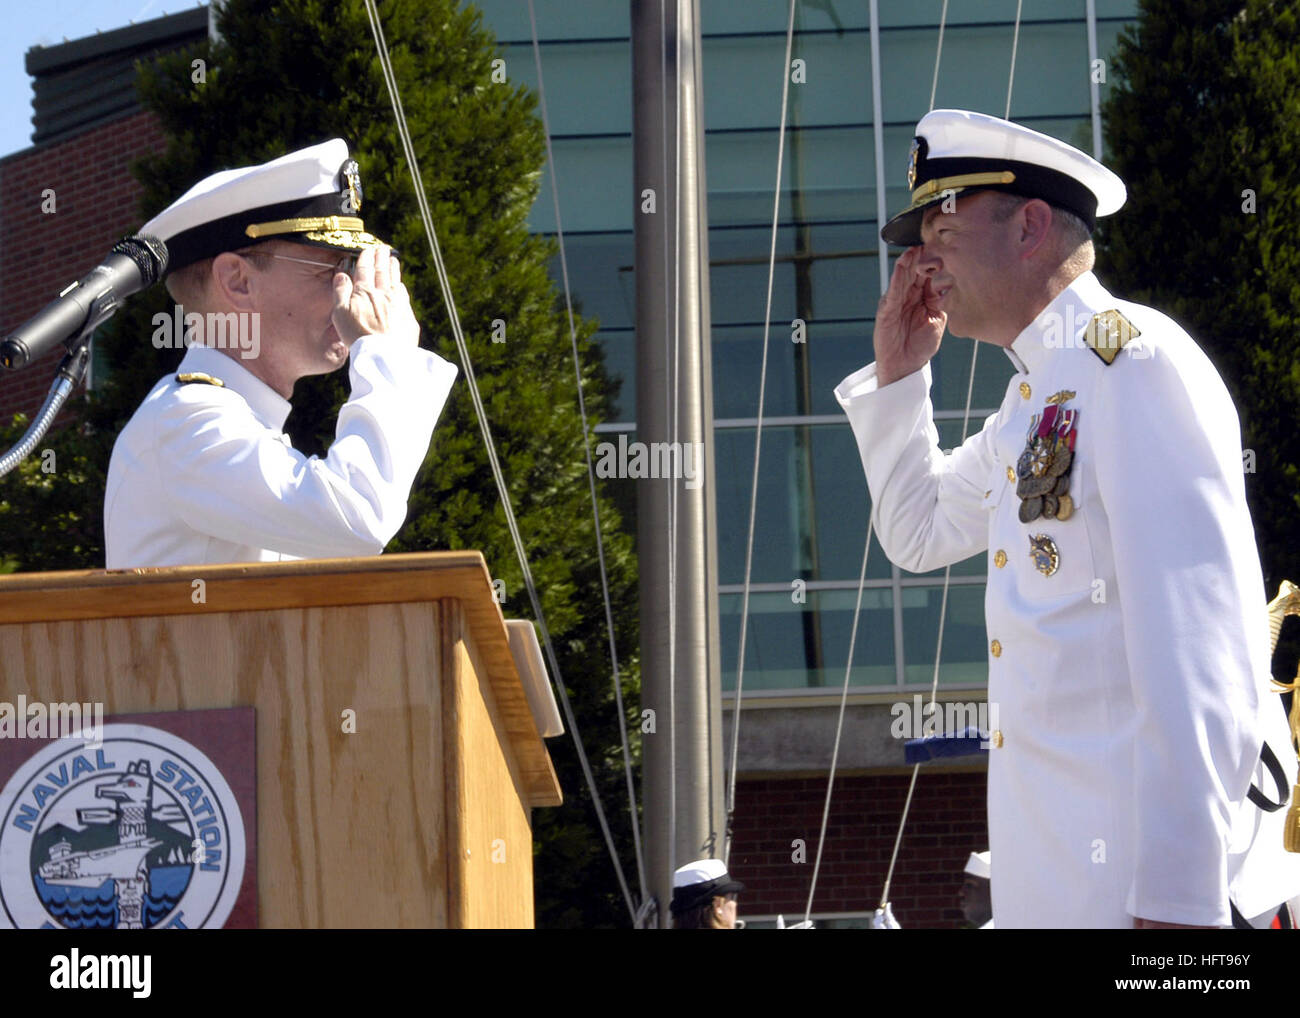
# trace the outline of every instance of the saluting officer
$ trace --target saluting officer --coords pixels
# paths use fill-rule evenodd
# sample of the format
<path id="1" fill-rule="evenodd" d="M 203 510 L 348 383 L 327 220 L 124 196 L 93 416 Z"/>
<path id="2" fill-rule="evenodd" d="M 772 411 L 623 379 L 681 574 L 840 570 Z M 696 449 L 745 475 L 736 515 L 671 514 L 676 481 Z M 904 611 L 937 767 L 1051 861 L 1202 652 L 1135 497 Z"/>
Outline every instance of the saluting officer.
<path id="1" fill-rule="evenodd" d="M 923 573 L 987 550 L 988 698 L 1000 708 L 989 756 L 988 791 L 993 917 L 999 929 L 1029 927 L 1226 926 L 1231 902 L 1249 919 L 1300 891 L 1300 859 L 1281 850 L 1282 811 L 1265 815 L 1245 800 L 1252 780 L 1278 796 L 1259 763 L 1265 737 L 1294 770 L 1280 704 L 1268 691 L 1269 663 L 1263 582 L 1245 497 L 1239 422 L 1228 393 L 1210 361 L 1179 326 L 1160 312 L 1110 296 L 1092 272 L 1094 219 L 1119 210 L 1127 194 L 1119 177 L 1069 145 L 1005 120 L 966 111 L 938 109 L 919 121 L 909 167 L 910 204 L 881 230 L 886 241 L 906 247 L 876 314 L 873 363 L 846 378 L 835 391 L 854 429 L 872 497 L 881 546 L 899 567 Z M 999 411 L 957 450 L 940 452 L 929 395 L 930 366 L 945 331 L 1002 347 L 1015 369 Z"/>
<path id="2" fill-rule="evenodd" d="M 177 373 L 158 382 L 119 436 L 112 453 L 105 498 L 106 560 L 111 568 L 370 555 L 380 553 L 405 520 L 407 498 L 456 374 L 457 367 L 418 346 L 419 330 L 395 255 L 363 226 L 360 175 L 344 141 L 335 139 L 257 166 L 223 171 L 204 179 L 140 230 L 166 241 L 169 251 L 168 291 L 177 302 L 176 320 L 196 323 L 184 333 L 188 349 Z M 350 397 L 339 411 L 335 439 L 324 458 L 303 456 L 282 431 L 295 382 L 302 377 L 335 371 L 349 361 Z"/>

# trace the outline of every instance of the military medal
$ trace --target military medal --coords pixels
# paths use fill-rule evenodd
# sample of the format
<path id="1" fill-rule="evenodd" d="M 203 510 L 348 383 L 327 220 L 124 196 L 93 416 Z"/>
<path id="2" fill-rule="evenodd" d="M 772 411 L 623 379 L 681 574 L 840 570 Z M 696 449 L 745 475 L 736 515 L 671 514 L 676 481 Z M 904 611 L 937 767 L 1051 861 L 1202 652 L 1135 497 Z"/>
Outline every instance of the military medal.
<path id="1" fill-rule="evenodd" d="M 1061 390 L 1048 398 L 1042 412 L 1033 415 L 1027 431 L 1025 448 L 1018 459 L 1014 473 L 1017 479 L 1016 495 L 1022 500 L 1018 515 L 1021 522 L 1027 524 L 1041 518 L 1063 521 L 1069 519 L 1074 510 L 1073 499 L 1068 495 L 1075 446 L 1078 432 L 1078 410 L 1063 405 L 1077 394 L 1070 390 Z M 1042 560 L 1051 564 L 1048 570 L 1035 558 L 1038 568 L 1049 576 L 1056 571 L 1059 560 L 1055 545 L 1044 536 L 1051 553 Z"/>

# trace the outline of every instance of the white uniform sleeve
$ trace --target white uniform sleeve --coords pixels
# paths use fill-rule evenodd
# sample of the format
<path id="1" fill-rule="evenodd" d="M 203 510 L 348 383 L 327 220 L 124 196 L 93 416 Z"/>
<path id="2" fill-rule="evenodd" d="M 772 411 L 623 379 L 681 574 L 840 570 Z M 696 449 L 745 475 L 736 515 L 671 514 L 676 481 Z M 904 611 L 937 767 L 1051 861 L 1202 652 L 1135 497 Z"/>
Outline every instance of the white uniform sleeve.
<path id="1" fill-rule="evenodd" d="M 875 528 L 882 547 L 893 563 L 912 572 L 924 572 L 955 563 L 987 549 L 989 521 L 985 497 L 994 463 L 992 439 L 996 417 L 988 418 L 982 431 L 948 454 L 940 450 L 929 393 L 931 378 L 929 365 L 880 389 L 877 385 L 874 363 L 846 378 L 836 389 L 834 394 L 848 416 L 855 435 L 875 510 Z"/>
<path id="2" fill-rule="evenodd" d="M 408 495 L 457 372 L 456 366 L 423 349 L 376 335 L 360 337 L 351 348 L 349 372 L 352 393 L 338 414 L 335 440 L 324 459 L 304 456 L 260 424 L 236 392 L 205 386 L 183 387 L 176 400 L 155 418 L 160 484 L 172 512 L 196 531 L 242 545 L 253 545 L 300 557 L 343 557 L 379 554 L 405 520 Z"/>
<path id="3" fill-rule="evenodd" d="M 1099 494 L 1109 525 L 1136 718 L 1116 723 L 1137 725 L 1132 777 L 1136 859 L 1128 910 L 1141 918 L 1196 925 L 1228 925 L 1228 842 L 1234 802 L 1243 798 L 1259 746 L 1256 729 L 1260 661 L 1258 632 L 1265 624 L 1258 558 L 1245 501 L 1239 423 L 1231 401 L 1208 361 L 1195 352 L 1173 359 L 1158 347 L 1125 354 L 1105 369 L 1091 426 L 1097 430 L 1096 474 Z"/>

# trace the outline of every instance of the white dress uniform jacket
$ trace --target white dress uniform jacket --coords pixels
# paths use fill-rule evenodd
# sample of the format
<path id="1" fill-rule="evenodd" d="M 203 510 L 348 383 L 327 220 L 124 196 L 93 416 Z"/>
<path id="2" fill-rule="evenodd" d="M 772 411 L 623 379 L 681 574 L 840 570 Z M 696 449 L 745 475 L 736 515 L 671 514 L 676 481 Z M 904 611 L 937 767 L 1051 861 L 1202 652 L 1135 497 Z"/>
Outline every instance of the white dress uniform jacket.
<path id="1" fill-rule="evenodd" d="M 282 430 L 291 404 L 245 369 L 236 357 L 195 345 L 188 350 L 177 373 L 201 372 L 223 380 L 224 387 L 200 383 L 182 384 L 171 374 L 154 387 L 117 439 L 110 462 L 105 499 L 106 567 L 118 568 L 378 555 L 404 522 L 408 495 L 457 372 L 456 366 L 426 350 L 374 334 L 357 339 L 350 350 L 350 397 L 338 413 L 335 441 L 324 458 L 308 457 L 295 450 Z"/>
<path id="2" fill-rule="evenodd" d="M 1300 891 L 1300 858 L 1282 852 L 1281 812 L 1266 815 L 1244 800 L 1252 776 L 1272 799 L 1279 794 L 1257 764 L 1264 735 L 1294 777 L 1295 761 L 1278 698 L 1268 691 L 1269 659 L 1263 583 L 1245 496 L 1239 422 L 1229 395 L 1209 360 L 1177 324 L 1153 309 L 1114 299 L 1089 272 L 1076 279 L 1014 341 L 1008 353 L 1016 368 L 999 411 L 956 451 L 941 453 L 932 417 L 929 367 L 878 389 L 874 363 L 846 378 L 835 391 L 853 426 L 875 507 L 878 540 L 901 568 L 923 573 L 989 550 L 986 616 L 990 642 L 988 698 L 999 728 L 989 749 L 988 804 L 994 917 L 998 928 L 1132 927 L 1134 916 L 1184 924 L 1228 925 L 1229 895 L 1248 918 Z M 1077 416 L 1069 518 L 1020 522 L 1016 472 L 1032 417 L 1064 389 Z M 1082 339 L 1092 315 L 1116 308 L 1139 332 L 1108 366 Z M 1031 539 L 1043 534 L 1055 544 L 1060 563 L 1050 576 L 1030 556 Z"/>

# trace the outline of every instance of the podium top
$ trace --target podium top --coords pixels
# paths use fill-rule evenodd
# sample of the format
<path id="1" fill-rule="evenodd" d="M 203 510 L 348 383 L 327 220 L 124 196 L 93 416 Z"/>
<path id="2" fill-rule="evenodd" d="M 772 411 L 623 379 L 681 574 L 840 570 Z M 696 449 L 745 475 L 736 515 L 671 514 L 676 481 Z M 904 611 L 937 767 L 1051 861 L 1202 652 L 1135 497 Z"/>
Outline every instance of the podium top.
<path id="1" fill-rule="evenodd" d="M 0 577 L 0 625 L 159 616 L 457 600 L 507 723 L 507 735 L 519 755 L 533 806 L 558 804 L 562 798 L 553 767 L 531 714 L 510 648 L 503 615 L 492 594 L 491 579 L 481 552 L 467 551 L 383 555 L 375 557 L 8 574 Z M 196 604 L 194 581 L 203 580 L 204 597 Z"/>

